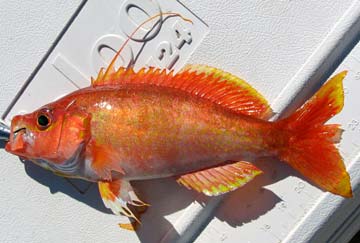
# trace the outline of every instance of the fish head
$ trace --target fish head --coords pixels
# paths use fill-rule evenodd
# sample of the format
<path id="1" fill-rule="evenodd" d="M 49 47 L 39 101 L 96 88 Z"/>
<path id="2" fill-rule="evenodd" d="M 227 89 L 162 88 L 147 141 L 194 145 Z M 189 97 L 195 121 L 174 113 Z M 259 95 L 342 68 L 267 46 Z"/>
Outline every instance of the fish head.
<path id="1" fill-rule="evenodd" d="M 23 115 L 18 115 L 13 118 L 11 124 L 11 131 L 10 138 L 5 148 L 8 152 L 29 160 L 36 162 L 47 169 L 54 170 L 58 167 L 66 164 L 78 157 L 78 154 L 83 146 L 90 138 L 90 115 L 79 108 L 72 106 L 69 110 L 68 106 L 51 104 L 39 109 L 31 113 Z"/>

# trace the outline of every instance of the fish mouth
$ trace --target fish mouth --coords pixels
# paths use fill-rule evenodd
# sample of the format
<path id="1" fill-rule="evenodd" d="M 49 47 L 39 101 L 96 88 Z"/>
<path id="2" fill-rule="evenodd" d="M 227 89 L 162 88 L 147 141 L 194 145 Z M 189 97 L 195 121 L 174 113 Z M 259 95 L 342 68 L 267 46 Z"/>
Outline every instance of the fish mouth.
<path id="1" fill-rule="evenodd" d="M 23 134 L 26 134 L 27 130 L 26 127 L 22 127 L 20 128 L 19 128 L 14 131 L 13 130 L 12 139 L 15 140 L 19 135 Z"/>
<path id="2" fill-rule="evenodd" d="M 11 132 L 10 137 L 10 138 L 5 147 L 5 150 L 9 152 L 17 154 L 18 153 L 23 151 L 25 147 L 24 139 L 24 135 L 28 134 L 27 133 L 27 131 L 26 127 L 22 126 L 17 128 L 13 128 L 15 129 Z"/>

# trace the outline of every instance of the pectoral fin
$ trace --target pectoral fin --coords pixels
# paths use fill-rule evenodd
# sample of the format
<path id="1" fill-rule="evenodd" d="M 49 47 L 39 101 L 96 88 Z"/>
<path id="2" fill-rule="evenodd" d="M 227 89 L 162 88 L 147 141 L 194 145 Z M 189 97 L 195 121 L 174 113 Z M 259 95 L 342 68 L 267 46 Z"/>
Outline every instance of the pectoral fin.
<path id="1" fill-rule="evenodd" d="M 102 180 L 111 181 L 112 179 L 112 171 L 114 171 L 124 175 L 125 173 L 121 167 L 119 161 L 121 161 L 116 150 L 108 146 L 103 146 L 98 144 L 94 141 L 90 141 L 86 150 L 87 151 L 91 151 L 87 155 L 92 161 L 91 167 L 95 172 Z"/>
<path id="2" fill-rule="evenodd" d="M 149 205 L 140 200 L 135 193 L 132 187 L 128 181 L 118 179 L 120 180 L 115 180 L 110 182 L 102 181 L 98 182 L 99 190 L 101 196 L 106 207 L 112 210 L 113 214 L 119 214 L 121 213 L 128 217 L 133 219 L 140 224 L 138 217 L 129 209 L 128 204 L 139 207 L 145 206 L 149 206 Z"/>
<path id="3" fill-rule="evenodd" d="M 193 189 L 199 192 L 201 192 L 209 196 L 214 196 L 222 194 L 236 189 L 244 185 L 250 181 L 256 176 L 262 173 L 262 171 L 250 163 L 244 161 L 240 161 L 235 163 L 213 168 L 206 169 L 201 171 L 198 171 L 180 176 L 177 180 L 177 182 L 185 186 L 189 189 Z"/>

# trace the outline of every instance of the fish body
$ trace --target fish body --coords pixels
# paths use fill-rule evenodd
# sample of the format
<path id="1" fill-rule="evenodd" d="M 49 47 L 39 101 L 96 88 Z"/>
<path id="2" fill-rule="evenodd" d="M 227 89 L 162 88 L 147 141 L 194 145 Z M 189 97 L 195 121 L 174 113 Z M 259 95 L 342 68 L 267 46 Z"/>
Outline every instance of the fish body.
<path id="1" fill-rule="evenodd" d="M 114 158 L 118 158 L 119 166 L 124 170 L 125 174 L 120 176 L 127 179 L 138 180 L 152 178 L 165 177 L 182 174 L 214 166 L 228 160 L 252 160 L 259 156 L 272 155 L 276 152 L 270 149 L 282 140 L 282 136 L 272 123 L 259 119 L 235 113 L 207 100 L 199 98 L 178 90 L 172 90 L 168 88 L 152 86 L 141 86 L 128 84 L 116 87 L 92 87 L 74 92 L 53 104 L 48 105 L 45 109 L 63 109 L 73 102 L 73 106 L 79 106 L 91 115 L 91 139 L 88 143 L 96 143 L 97 147 L 103 147 L 111 150 Z M 87 151 L 89 155 L 84 158 L 91 161 L 91 154 L 95 151 Z M 98 149 L 91 146 L 84 146 L 84 150 Z M 84 170 L 83 175 L 85 179 L 94 179 L 88 176 Z"/>
<path id="2" fill-rule="evenodd" d="M 108 74 L 101 73 L 91 86 L 74 92 L 29 114 L 14 117 L 11 130 L 12 134 L 6 150 L 14 154 L 27 158 L 44 167 L 64 176 L 81 178 L 87 180 L 99 182 L 100 193 L 106 205 L 115 212 L 121 211 L 131 217 L 135 217 L 125 204 L 144 205 L 134 194 L 129 181 L 175 176 L 179 183 L 208 195 L 216 195 L 233 190 L 245 184 L 262 172 L 249 162 L 265 156 L 277 156 L 311 179 L 322 188 L 343 196 L 351 196 L 351 189 L 348 176 L 341 157 L 334 145 L 339 139 L 339 125 L 323 125 L 327 120 L 341 110 L 343 105 L 342 80 L 346 73 L 339 74 L 331 80 L 301 108 L 288 118 L 275 122 L 265 120 L 271 115 L 271 111 L 265 99 L 247 83 L 230 74 L 217 69 L 204 66 L 190 66 L 179 74 L 175 75 L 153 69 L 136 71 L 122 69 Z"/>

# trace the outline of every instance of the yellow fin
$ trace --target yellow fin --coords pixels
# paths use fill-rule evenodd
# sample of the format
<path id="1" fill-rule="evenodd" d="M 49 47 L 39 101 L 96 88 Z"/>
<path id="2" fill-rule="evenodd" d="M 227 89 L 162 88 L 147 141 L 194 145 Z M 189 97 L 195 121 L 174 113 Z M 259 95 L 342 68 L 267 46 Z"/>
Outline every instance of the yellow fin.
<path id="1" fill-rule="evenodd" d="M 244 185 L 253 179 L 253 178 L 262 173 L 262 171 L 250 163 L 243 161 L 212 168 L 187 174 L 180 176 L 177 182 L 185 186 L 189 189 L 193 189 L 199 192 L 201 192 L 209 196 L 216 196 L 236 189 Z"/>
<path id="2" fill-rule="evenodd" d="M 187 64 L 182 70 L 182 72 L 195 72 L 200 75 L 203 74 L 207 77 L 212 77 L 208 79 L 211 83 L 212 79 L 218 79 L 218 82 L 222 82 L 226 83 L 230 86 L 234 86 L 238 89 L 238 93 L 232 93 L 228 94 L 224 97 L 219 98 L 218 102 L 220 102 L 226 107 L 239 112 L 243 114 L 253 116 L 262 119 L 269 119 L 273 114 L 273 113 L 266 99 L 254 88 L 244 80 L 230 73 L 217 68 L 205 65 L 195 64 Z"/>
<path id="3" fill-rule="evenodd" d="M 128 204 L 132 205 L 136 207 L 140 207 L 149 206 L 149 204 L 144 203 L 138 198 L 129 182 L 125 180 L 118 179 L 113 181 L 99 181 L 98 183 L 99 191 L 105 206 L 110 209 L 111 209 L 114 214 L 119 214 L 121 213 L 126 216 L 133 219 L 140 224 L 138 217 L 134 214 L 128 206 Z"/>
<path id="4" fill-rule="evenodd" d="M 140 224 L 136 221 L 129 223 L 120 223 L 118 224 L 120 228 L 130 231 L 136 231 L 139 225 Z"/>

